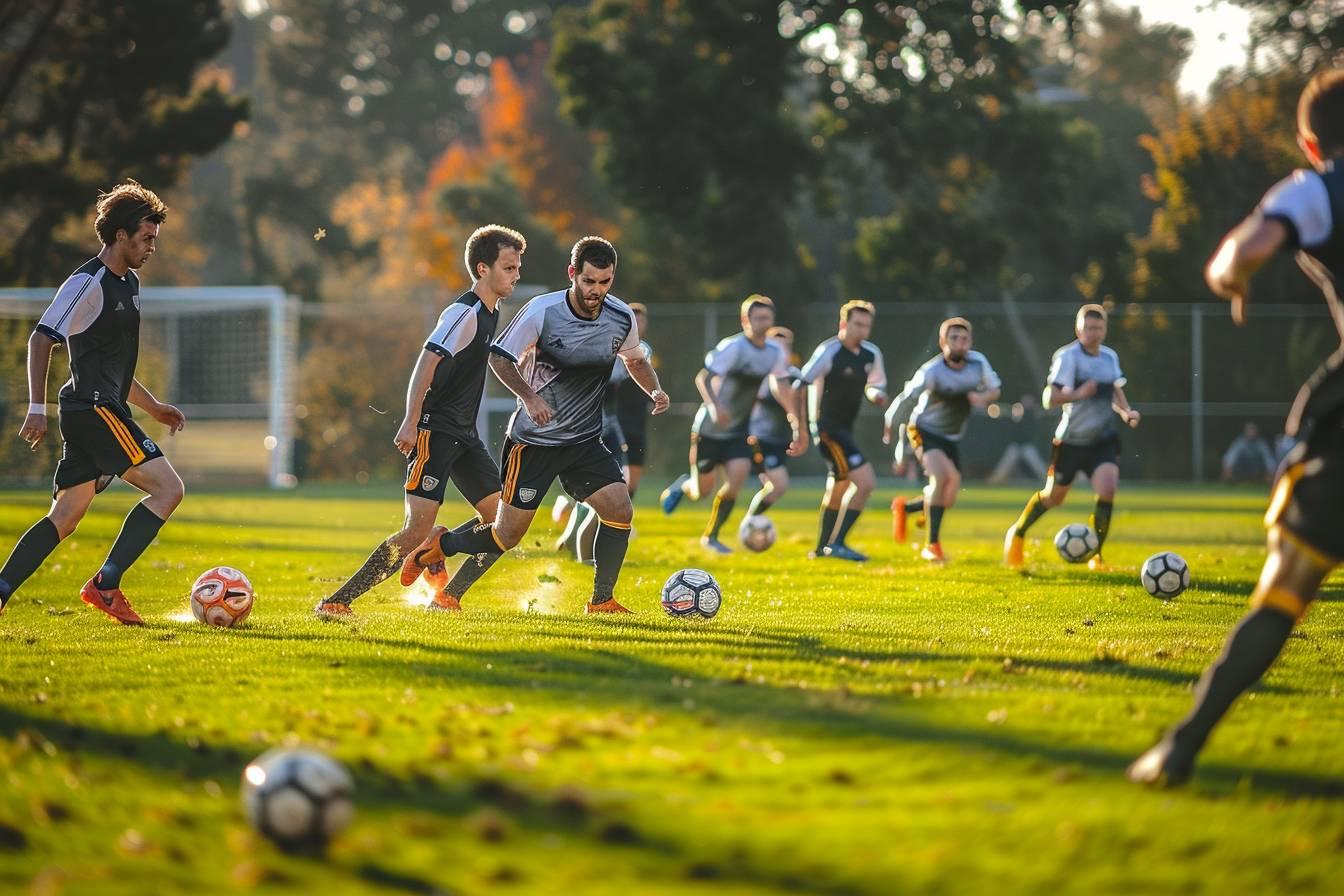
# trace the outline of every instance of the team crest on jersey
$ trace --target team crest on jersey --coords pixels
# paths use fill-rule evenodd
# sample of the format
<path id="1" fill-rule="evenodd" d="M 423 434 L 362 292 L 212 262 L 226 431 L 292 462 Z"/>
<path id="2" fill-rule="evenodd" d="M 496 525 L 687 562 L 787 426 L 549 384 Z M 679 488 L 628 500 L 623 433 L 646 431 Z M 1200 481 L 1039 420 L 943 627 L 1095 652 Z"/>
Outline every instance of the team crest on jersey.
<path id="1" fill-rule="evenodd" d="M 428 476 L 423 477 L 424 488 L 427 490 L 432 490 L 436 488 L 440 481 L 436 477 Z"/>
<path id="2" fill-rule="evenodd" d="M 134 293 L 132 296 L 132 302 L 135 310 L 140 311 L 140 297 L 138 293 Z"/>
<path id="3" fill-rule="evenodd" d="M 624 339 L 623 337 L 612 337 L 612 353 L 618 353 L 622 343 L 623 343 Z"/>
<path id="4" fill-rule="evenodd" d="M 142 443 L 143 447 L 148 451 L 152 452 L 157 451 L 157 447 L 151 438 L 145 438 Z"/>
<path id="5" fill-rule="evenodd" d="M 530 502 L 536 498 L 537 492 L 536 488 L 528 488 L 520 488 L 518 493 L 521 500 L 526 503 Z"/>

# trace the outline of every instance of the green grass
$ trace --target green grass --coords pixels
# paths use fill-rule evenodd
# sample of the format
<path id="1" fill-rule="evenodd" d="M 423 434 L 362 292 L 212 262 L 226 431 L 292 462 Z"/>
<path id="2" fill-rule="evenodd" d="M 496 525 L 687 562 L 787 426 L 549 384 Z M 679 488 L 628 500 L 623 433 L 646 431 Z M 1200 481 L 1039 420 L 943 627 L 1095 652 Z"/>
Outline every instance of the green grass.
<path id="1" fill-rule="evenodd" d="M 582 616 L 591 572 L 551 553 L 548 520 L 484 580 L 459 616 L 409 608 L 393 582 L 360 599 L 353 624 L 319 622 L 310 610 L 401 517 L 394 486 L 354 492 L 192 494 L 125 584 L 147 627 L 123 629 L 79 603 L 76 590 L 100 562 L 133 495 L 112 491 L 0 618 L 0 892 L 118 893 L 237 891 L 282 892 L 757 893 L 1330 892 L 1344 864 L 1344 714 L 1340 701 L 1344 604 L 1330 585 L 1266 682 L 1240 703 L 1214 737 L 1192 787 L 1180 792 L 1148 792 L 1123 781 L 1122 767 L 1189 705 L 1191 685 L 1242 611 L 1262 559 L 1261 493 L 1128 487 L 1121 493 L 1107 557 L 1118 571 L 1096 575 L 1060 563 L 1047 539 L 1065 522 L 1087 518 L 1085 495 L 1039 523 L 1023 575 L 997 566 L 1001 538 L 1027 491 L 972 488 L 945 522 L 949 568 L 931 570 L 888 539 L 889 516 L 876 506 L 851 540 L 875 555 L 865 567 L 807 560 L 816 491 L 796 494 L 777 515 L 781 542 L 767 554 L 709 558 L 694 543 L 708 506 L 688 506 L 671 519 L 644 505 L 618 595 L 639 613 L 629 620 Z M 358 818 L 324 862 L 284 856 L 247 830 L 236 802 L 241 766 L 268 746 L 293 741 L 319 746 L 347 763 L 358 783 Z M 186 587 L 200 570 L 222 562 L 244 568 L 260 595 L 248 627 L 227 632 L 184 621 Z M 726 590 L 724 612 L 707 624 L 669 620 L 657 609 L 658 586 L 673 569 L 707 566 Z M 1192 565 L 1196 587 L 1170 604 L 1150 599 L 1137 584 L 1137 564 L 1157 548 L 1177 549 Z M 46 508 L 41 493 L 0 493 L 1 551 Z"/>

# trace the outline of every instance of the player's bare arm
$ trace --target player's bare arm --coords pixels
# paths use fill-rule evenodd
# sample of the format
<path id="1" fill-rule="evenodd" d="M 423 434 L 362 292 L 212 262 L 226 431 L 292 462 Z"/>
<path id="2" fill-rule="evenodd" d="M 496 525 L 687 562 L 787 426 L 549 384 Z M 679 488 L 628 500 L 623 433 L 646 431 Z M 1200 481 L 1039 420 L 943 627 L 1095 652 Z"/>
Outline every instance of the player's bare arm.
<path id="1" fill-rule="evenodd" d="M 695 378 L 695 384 L 715 424 L 720 425 L 728 425 L 731 420 L 731 415 L 728 409 L 719 402 L 717 392 L 714 386 L 712 374 L 706 369 L 702 369 Z"/>
<path id="2" fill-rule="evenodd" d="M 655 370 L 650 362 L 644 357 L 622 359 L 631 378 L 650 398 L 654 402 L 650 414 L 657 415 L 664 413 L 670 407 L 670 399 L 666 392 L 662 390 Z"/>
<path id="3" fill-rule="evenodd" d="M 173 405 L 160 401 L 141 384 L 139 380 L 133 378 L 128 397 L 129 402 L 145 411 L 158 422 L 169 427 L 170 434 L 180 431 L 185 427 L 186 418 L 183 412 Z"/>
<path id="4" fill-rule="evenodd" d="M 973 407 L 980 409 L 985 409 L 999 398 L 1001 393 L 1001 389 L 990 389 L 992 390 L 976 391 L 968 394 L 968 400 Z"/>
<path id="5" fill-rule="evenodd" d="M 46 386 L 52 349 L 57 344 L 56 340 L 41 332 L 35 330 L 28 340 L 28 361 L 27 365 L 30 407 L 20 431 L 20 437 L 29 445 L 31 450 L 35 450 L 47 433 L 47 417 L 45 412 L 46 396 Z"/>
<path id="6" fill-rule="evenodd" d="M 1089 398 L 1095 395 L 1098 387 L 1096 382 L 1091 379 L 1073 388 L 1068 388 L 1053 384 L 1048 387 L 1043 397 L 1050 408 L 1056 407 L 1076 401 Z"/>
<path id="7" fill-rule="evenodd" d="M 1256 214 L 1249 217 L 1227 234 L 1207 266 L 1205 273 L 1207 284 L 1216 295 L 1231 302 L 1231 311 L 1234 322 L 1243 326 L 1246 318 L 1245 306 L 1250 296 L 1250 279 L 1287 243 L 1289 236 L 1288 229 L 1281 220 Z"/>
<path id="8" fill-rule="evenodd" d="M 1114 394 L 1112 409 L 1132 428 L 1137 427 L 1141 418 L 1140 413 L 1131 407 L 1121 386 L 1116 384 L 1113 388 Z"/>
<path id="9" fill-rule="evenodd" d="M 405 456 L 409 456 L 416 443 L 418 426 L 424 400 L 442 357 L 436 353 L 422 350 L 421 354 L 409 380 L 406 398 L 406 415 L 394 439 L 397 448 Z"/>
<path id="10" fill-rule="evenodd" d="M 786 452 L 791 458 L 805 454 L 809 442 L 807 430 L 798 414 L 792 410 L 788 410 L 786 415 L 792 431 L 792 437 Z M 795 389 L 790 382 L 772 375 L 769 379 L 769 388 L 782 408 L 791 409 L 798 407 L 803 390 Z"/>
<path id="11" fill-rule="evenodd" d="M 505 387 L 523 402 L 524 407 L 531 419 L 538 425 L 544 425 L 550 422 L 554 414 L 553 410 L 528 384 L 515 363 L 502 355 L 496 354 L 489 359 L 490 369 Z"/>

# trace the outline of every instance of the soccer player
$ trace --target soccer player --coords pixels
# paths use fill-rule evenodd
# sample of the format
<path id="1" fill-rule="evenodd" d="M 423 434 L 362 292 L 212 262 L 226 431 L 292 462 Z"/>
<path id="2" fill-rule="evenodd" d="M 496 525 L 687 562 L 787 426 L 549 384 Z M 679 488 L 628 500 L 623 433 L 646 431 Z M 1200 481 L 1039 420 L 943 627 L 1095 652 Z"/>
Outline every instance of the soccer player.
<path id="1" fill-rule="evenodd" d="M 1344 555 L 1344 367 L 1337 351 L 1308 381 L 1298 395 L 1285 427 L 1289 434 L 1303 438 L 1289 455 L 1266 514 L 1269 553 L 1250 601 L 1251 609 L 1231 632 L 1221 655 L 1200 679 L 1191 712 L 1127 769 L 1130 779 L 1143 783 L 1178 785 L 1188 778 L 1210 732 L 1240 694 L 1266 674 L 1326 577 Z M 1344 202 L 1344 72 L 1336 69 L 1318 73 L 1303 90 L 1298 107 L 1298 142 L 1312 167 L 1296 171 L 1271 189 L 1254 212 L 1226 236 L 1205 271 L 1212 292 L 1230 301 L 1234 322 L 1244 324 L 1251 279 L 1279 250 L 1296 249 L 1299 265 L 1321 288 L 1338 329 L 1344 316 L 1336 284 L 1344 270 L 1344 222 L 1337 218 Z"/>
<path id="2" fill-rule="evenodd" d="M 1131 427 L 1139 425 L 1140 413 L 1129 406 L 1123 387 L 1126 383 L 1116 352 L 1103 344 L 1107 333 L 1107 313 L 1099 304 L 1081 306 L 1074 321 L 1077 340 L 1055 351 L 1042 400 L 1048 407 L 1065 406 L 1054 437 L 1052 455 L 1044 487 L 1031 495 L 1022 513 L 1005 535 L 1004 564 L 1020 568 L 1024 560 L 1024 537 L 1029 527 L 1051 508 L 1063 503 L 1078 472 L 1089 476 L 1096 499 L 1090 524 L 1096 532 L 1100 548 L 1088 563 L 1090 570 L 1105 569 L 1100 552 L 1108 533 L 1119 476 L 1120 439 L 1114 423 L 1117 416 Z"/>
<path id="3" fill-rule="evenodd" d="M 493 524 L 484 524 L 464 533 L 439 527 L 405 559 L 402 570 L 402 583 L 413 582 L 422 569 L 452 554 L 499 555 L 515 546 L 526 532 L 555 478 L 575 500 L 588 503 L 599 516 L 593 591 L 585 612 L 630 613 L 613 597 L 628 545 L 633 507 L 618 461 L 601 442 L 601 406 L 613 363 L 620 357 L 634 379 L 653 401 L 652 414 L 662 414 L 670 402 L 640 344 L 634 314 L 629 305 L 609 293 L 615 277 L 618 256 L 610 241 L 591 235 L 580 239 L 572 248 L 569 270 L 570 288 L 532 298 L 492 345 L 491 370 L 519 401 L 507 427 L 500 512 Z"/>
<path id="4" fill-rule="evenodd" d="M 131 417 L 130 404 L 140 408 L 174 434 L 186 425 L 181 410 L 157 399 L 135 378 L 140 336 L 140 291 L 138 271 L 157 250 L 157 238 L 168 209 L 156 194 L 130 179 L 99 197 L 93 226 L 103 246 L 97 256 L 80 267 L 65 281 L 29 338 L 27 367 L 30 405 L 19 435 L 35 450 L 48 431 L 46 386 L 52 348 L 65 344 L 72 375 L 59 392 L 59 423 L 64 449 L 54 474 L 52 509 L 20 538 L 0 572 L 0 614 L 13 594 L 77 526 L 98 494 L 117 476 L 148 495 L 131 509 L 101 569 L 81 588 L 80 599 L 125 625 L 143 624 L 120 588 L 122 577 L 146 549 L 183 498 L 183 484 L 164 454 Z"/>
<path id="5" fill-rule="evenodd" d="M 405 418 L 393 440 L 398 450 L 408 458 L 404 521 L 401 529 L 386 538 L 344 584 L 314 608 L 318 616 L 330 618 L 352 615 L 352 601 L 396 573 L 406 554 L 430 534 L 450 480 L 479 516 L 459 528 L 467 529 L 495 518 L 500 495 L 499 470 L 476 429 L 490 346 L 497 327 L 500 303 L 511 294 L 519 278 L 526 241 L 519 232 L 494 224 L 475 230 L 465 243 L 464 262 L 474 285 L 444 310 L 420 353 L 407 387 Z M 494 562 L 492 558 L 466 563 L 450 583 L 442 566 L 432 567 L 426 576 L 434 590 L 430 608 L 450 611 L 460 609 L 460 594 Z"/>
<path id="6" fill-rule="evenodd" d="M 972 350 L 972 327 L 965 318 L 955 317 L 943 321 L 938 331 L 941 352 L 920 367 L 885 414 L 884 443 L 892 444 L 894 427 L 908 421 L 904 431 L 929 480 L 922 496 L 912 500 L 897 499 L 894 504 L 896 539 L 906 538 L 906 517 L 910 511 L 927 512 L 929 536 L 920 557 L 937 565 L 947 562 L 940 541 L 942 520 L 946 510 L 954 505 L 961 483 L 959 448 L 972 408 L 984 409 L 1000 395 L 1001 381 L 984 355 Z"/>
<path id="7" fill-rule="evenodd" d="M 717 472 L 722 471 L 723 483 L 715 494 L 709 523 L 700 540 L 703 546 L 719 555 L 732 553 L 718 536 L 734 507 L 737 496 L 750 474 L 754 449 L 750 442 L 750 416 L 760 388 L 766 383 L 786 407 L 798 404 L 788 376 L 787 354 L 777 343 L 767 340 L 767 333 L 775 320 L 774 301 L 763 295 L 751 295 L 740 306 L 741 333 L 721 340 L 706 356 L 704 368 L 696 375 L 696 386 L 704 400 L 691 426 L 690 473 L 681 475 L 663 491 L 660 499 L 664 513 L 672 514 L 684 496 L 696 502 L 714 486 Z M 792 421 L 790 453 L 802 453 L 807 444 L 796 419 Z"/>
<path id="8" fill-rule="evenodd" d="M 761 384 L 750 418 L 750 435 L 754 451 L 752 471 L 763 485 L 753 497 L 747 512 L 748 516 L 764 514 L 786 493 L 791 482 L 787 463 L 788 449 L 796 423 L 796 404 L 782 405 L 767 382 Z M 776 326 L 767 330 L 767 338 L 780 346 L 789 362 L 788 377 L 790 383 L 796 381 L 802 373 L 793 363 L 793 332 L 786 327 Z"/>
<path id="9" fill-rule="evenodd" d="M 817 544 L 810 557 L 831 557 L 861 562 L 869 558 L 848 546 L 845 540 L 875 486 L 875 472 L 855 441 L 852 430 L 864 399 L 882 408 L 887 402 L 887 379 L 881 351 L 867 340 L 873 326 L 875 307 L 867 301 L 851 300 L 840 308 L 838 335 L 819 344 L 800 374 L 799 382 L 807 388 L 806 399 L 797 403 L 803 419 L 810 419 L 813 436 L 827 464 L 829 473 L 822 501 Z"/>

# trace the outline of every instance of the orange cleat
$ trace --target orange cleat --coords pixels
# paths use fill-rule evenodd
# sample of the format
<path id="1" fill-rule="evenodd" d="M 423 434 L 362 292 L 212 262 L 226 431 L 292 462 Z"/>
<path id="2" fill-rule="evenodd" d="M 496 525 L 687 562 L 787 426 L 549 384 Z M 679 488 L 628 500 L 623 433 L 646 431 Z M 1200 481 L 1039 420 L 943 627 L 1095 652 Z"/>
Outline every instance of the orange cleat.
<path id="1" fill-rule="evenodd" d="M 445 557 L 439 544 L 439 538 L 448 531 L 447 527 L 437 525 L 432 528 L 426 539 L 415 549 L 407 555 L 402 566 L 399 580 L 402 587 L 409 587 L 415 583 L 425 569 L 435 564 L 444 564 Z"/>
<path id="2" fill-rule="evenodd" d="M 96 587 L 96 577 L 87 582 L 81 590 L 80 597 L 82 601 L 108 615 L 125 625 L 143 625 L 144 621 L 132 608 L 120 589 L 103 590 Z"/>
<path id="3" fill-rule="evenodd" d="M 1024 564 L 1024 537 L 1017 532 L 1016 525 L 1010 527 L 1005 537 L 1003 559 L 1004 565 L 1011 568 L 1021 568 Z"/>
<path id="4" fill-rule="evenodd" d="M 1095 572 L 1108 572 L 1113 569 L 1105 563 L 1099 553 L 1090 558 L 1087 564 L 1089 570 Z"/>
<path id="5" fill-rule="evenodd" d="M 906 499 L 902 497 L 895 497 L 892 502 L 893 524 L 893 541 L 904 543 L 907 539 L 907 520 Z"/>
<path id="6" fill-rule="evenodd" d="M 947 561 L 942 549 L 940 543 L 928 543 L 923 549 L 920 554 L 921 558 L 934 564 L 940 566 L 945 565 Z"/>
<path id="7" fill-rule="evenodd" d="M 335 600 L 323 599 L 314 609 L 315 616 L 326 619 L 347 618 L 353 617 L 353 610 L 350 604 Z"/>
<path id="8" fill-rule="evenodd" d="M 441 592 L 447 587 L 449 580 L 445 562 L 441 561 L 427 565 L 422 572 L 422 578 L 436 592 Z"/>
<path id="9" fill-rule="evenodd" d="M 462 610 L 459 598 L 452 595 L 444 591 L 436 591 L 430 603 L 426 605 L 428 609 L 438 611 L 446 611 L 450 612 Z"/>
<path id="10" fill-rule="evenodd" d="M 585 606 L 585 614 L 607 613 L 626 614 L 631 614 L 632 611 L 618 603 L 614 598 L 610 598 L 600 603 L 594 603 L 590 600 Z"/>

